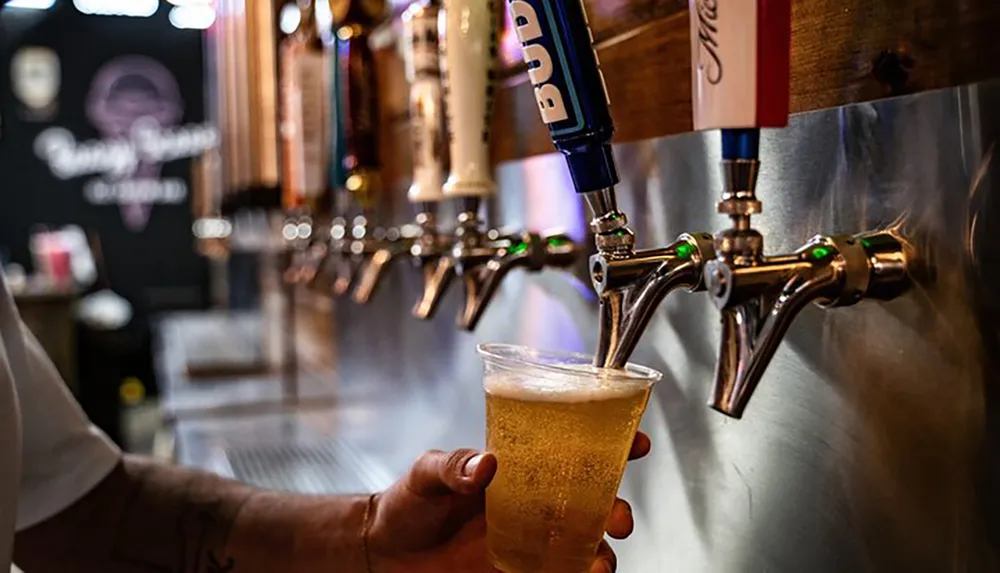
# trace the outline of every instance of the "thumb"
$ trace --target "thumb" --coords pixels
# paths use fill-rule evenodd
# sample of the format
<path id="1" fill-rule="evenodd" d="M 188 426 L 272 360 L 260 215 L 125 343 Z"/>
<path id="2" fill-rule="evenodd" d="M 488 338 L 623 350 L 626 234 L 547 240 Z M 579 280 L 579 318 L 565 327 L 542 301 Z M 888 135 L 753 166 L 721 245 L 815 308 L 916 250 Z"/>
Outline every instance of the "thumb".
<path id="1" fill-rule="evenodd" d="M 449 453 L 438 451 L 429 451 L 420 457 L 411 469 L 406 478 L 407 488 L 415 494 L 422 497 L 430 497 L 456 493 L 464 495 L 471 495 L 482 492 L 494 477 L 497 467 L 496 458 L 491 454 L 469 449 L 460 449 Z"/>

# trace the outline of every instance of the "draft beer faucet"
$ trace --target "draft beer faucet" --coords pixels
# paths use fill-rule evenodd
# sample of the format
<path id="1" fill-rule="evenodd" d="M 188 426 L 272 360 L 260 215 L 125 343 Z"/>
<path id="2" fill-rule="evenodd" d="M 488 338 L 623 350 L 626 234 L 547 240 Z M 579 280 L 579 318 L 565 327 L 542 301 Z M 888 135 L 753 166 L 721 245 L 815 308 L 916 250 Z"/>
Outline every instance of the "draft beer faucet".
<path id="1" fill-rule="evenodd" d="M 412 256 L 423 272 L 425 286 L 434 279 L 438 261 L 449 252 L 451 242 L 437 230 L 437 206 L 445 198 L 442 189 L 445 145 L 443 107 L 439 61 L 438 18 L 440 7 L 438 0 L 420 0 L 409 7 L 402 15 L 403 28 L 402 41 L 404 65 L 410 87 L 409 102 L 414 166 L 413 181 L 408 192 L 408 200 L 417 206 L 415 224 L 402 226 L 396 238 L 384 241 L 368 262 L 354 294 L 355 301 L 363 304 L 369 300 L 387 266 L 402 256 Z M 426 318 L 432 314 L 436 301 L 427 304 L 422 297 L 413 311 L 416 316 Z M 434 291 L 441 293 L 447 285 L 442 285 Z"/>
<path id="2" fill-rule="evenodd" d="M 786 332 L 798 313 L 812 301 L 825 308 L 853 305 L 866 298 L 885 300 L 898 296 L 908 285 L 909 251 L 900 238 L 889 232 L 866 233 L 853 236 L 816 236 L 792 254 L 765 257 L 763 236 L 751 226 L 751 216 L 762 212 L 755 193 L 760 164 L 759 157 L 760 128 L 781 128 L 788 123 L 791 0 L 739 0 L 724 4 L 691 1 L 694 119 L 695 129 L 721 129 L 723 192 L 717 211 L 729 217 L 732 225 L 715 236 L 716 258 L 706 263 L 703 277 L 709 293 L 722 316 L 722 334 L 710 407 L 726 415 L 740 418 Z"/>
<path id="3" fill-rule="evenodd" d="M 607 92 L 583 4 L 576 0 L 508 0 L 508 8 L 519 39 L 542 120 L 547 126 L 555 146 L 566 158 L 576 191 L 582 195 L 592 212 L 591 228 L 595 236 L 597 252 L 590 260 L 591 279 L 600 299 L 599 341 L 595 356 L 596 366 L 619 368 L 625 365 L 658 306 L 668 293 L 682 287 L 690 291 L 703 290 L 703 263 L 715 257 L 712 240 L 708 234 L 683 234 L 675 243 L 662 248 L 636 250 L 634 232 L 629 228 L 627 216 L 617 207 L 615 188 L 619 178 L 610 142 L 614 131 Z"/>
<path id="4" fill-rule="evenodd" d="M 358 23 L 351 23 L 339 27 L 337 33 L 341 48 L 338 53 L 346 82 L 343 96 L 347 111 L 345 129 L 347 149 L 344 158 L 346 174 L 345 187 L 362 213 L 355 217 L 346 237 L 340 243 L 342 255 L 347 264 L 340 268 L 347 272 L 340 275 L 334 285 L 334 294 L 338 296 L 346 294 L 366 263 L 378 250 L 385 235 L 385 230 L 374 225 L 377 218 L 376 208 L 382 195 L 381 165 L 379 153 L 379 101 L 377 80 L 373 53 L 369 44 L 371 27 Z"/>
<path id="5" fill-rule="evenodd" d="M 374 57 L 369 43 L 371 32 L 385 17 L 385 1 L 329 0 L 334 27 L 332 100 L 336 111 L 333 138 L 332 162 L 330 179 L 335 184 L 341 182 L 348 199 L 341 198 L 339 208 L 343 214 L 334 219 L 328 230 L 324 257 L 313 283 L 313 289 L 325 290 L 334 296 L 345 296 L 354 284 L 364 264 L 378 250 L 381 240 L 391 233 L 373 224 L 377 216 L 376 207 L 382 194 L 379 151 L 379 99 Z M 351 222 L 347 222 L 351 210 L 356 214 Z"/>
<path id="6" fill-rule="evenodd" d="M 447 149 L 440 65 L 440 48 L 438 24 L 440 11 L 440 0 L 419 0 L 406 9 L 402 15 L 403 29 L 403 56 L 406 75 L 410 84 L 409 99 L 409 112 L 412 137 L 413 175 L 407 198 L 418 208 L 415 220 L 418 231 L 410 245 L 409 252 L 414 264 L 421 272 L 423 278 L 421 295 L 412 312 L 417 318 L 428 319 L 434 314 L 441 297 L 453 277 L 452 267 L 438 265 L 450 252 L 453 240 L 438 229 L 438 206 L 445 197 L 442 189 Z"/>
<path id="7" fill-rule="evenodd" d="M 284 279 L 290 283 L 307 282 L 315 270 L 312 245 L 315 239 L 314 232 L 323 221 L 329 222 L 330 208 L 330 190 L 325 172 L 329 112 L 327 95 L 329 88 L 327 54 L 322 41 L 316 17 L 315 0 L 299 0 L 300 21 L 295 31 L 281 41 L 279 52 L 281 60 L 280 98 L 281 102 L 282 203 L 286 216 L 281 231 L 289 259 Z"/>
<path id="8" fill-rule="evenodd" d="M 328 225 L 318 227 L 313 234 L 314 240 L 310 250 L 313 263 L 313 272 L 308 283 L 311 289 L 321 294 L 330 295 L 347 290 L 343 282 L 338 286 L 339 277 L 351 277 L 350 261 L 343 255 L 347 250 L 345 243 L 348 233 L 347 217 L 353 207 L 353 200 L 346 188 L 347 172 L 345 158 L 347 150 L 346 137 L 347 111 L 344 94 L 347 71 L 342 64 L 341 51 L 349 45 L 339 40 L 335 24 L 326 36 L 331 81 L 328 96 L 330 115 L 328 173 L 328 184 L 330 188 L 332 218 Z"/>
<path id="9" fill-rule="evenodd" d="M 567 267 L 576 259 L 576 244 L 565 233 L 555 232 L 542 234 L 527 231 L 504 233 L 494 230 L 486 231 L 479 214 L 483 198 L 492 195 L 495 190 L 488 150 L 497 51 L 496 16 L 492 3 L 469 0 L 445 0 L 439 21 L 442 47 L 442 68 L 445 85 L 445 108 L 447 112 L 451 171 L 443 187 L 444 195 L 458 203 L 459 209 L 450 256 L 439 260 L 434 276 L 427 284 L 418 311 L 425 303 L 431 312 L 451 274 L 461 277 L 464 288 L 464 302 L 457 323 L 464 330 L 473 330 L 503 279 L 512 270 L 518 268 L 539 271 L 546 267 Z"/>

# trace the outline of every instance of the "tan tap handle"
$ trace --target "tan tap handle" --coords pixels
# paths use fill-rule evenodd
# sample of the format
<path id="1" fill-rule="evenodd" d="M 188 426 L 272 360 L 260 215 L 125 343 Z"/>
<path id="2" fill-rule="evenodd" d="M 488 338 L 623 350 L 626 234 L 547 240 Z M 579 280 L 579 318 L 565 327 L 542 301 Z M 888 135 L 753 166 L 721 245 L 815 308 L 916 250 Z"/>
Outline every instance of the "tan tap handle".
<path id="1" fill-rule="evenodd" d="M 438 31 L 439 8 L 435 1 L 413 3 L 403 14 L 403 54 L 407 78 L 410 83 L 409 104 L 413 151 L 413 181 L 408 193 L 409 201 L 413 203 L 437 202 L 445 198 L 442 190 L 446 139 L 443 132 L 444 126 Z"/>
<path id="2" fill-rule="evenodd" d="M 482 197 L 490 195 L 495 191 L 488 151 L 495 72 L 494 68 L 497 45 L 495 29 L 495 15 L 492 2 L 480 0 L 445 0 L 444 9 L 440 17 L 440 28 L 442 39 L 442 68 L 445 84 L 445 106 L 448 117 L 448 124 L 451 171 L 444 187 L 444 194 L 449 197 Z"/>

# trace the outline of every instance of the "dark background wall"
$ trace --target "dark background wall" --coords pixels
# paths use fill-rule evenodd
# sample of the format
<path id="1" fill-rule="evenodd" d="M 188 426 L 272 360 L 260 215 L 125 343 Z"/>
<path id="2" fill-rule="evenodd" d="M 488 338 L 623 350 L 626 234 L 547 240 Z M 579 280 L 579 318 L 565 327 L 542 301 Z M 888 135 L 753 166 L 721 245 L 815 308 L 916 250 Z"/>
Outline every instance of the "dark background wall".
<path id="1" fill-rule="evenodd" d="M 137 231 L 126 228 L 119 205 L 94 205 L 84 200 L 83 187 L 94 174 L 63 181 L 53 175 L 47 164 L 36 155 L 32 144 L 40 132 L 54 126 L 68 129 L 78 142 L 103 138 L 86 114 L 85 101 L 97 71 L 108 62 L 124 55 L 146 56 L 162 64 L 175 77 L 183 104 L 183 114 L 177 125 L 196 124 L 205 121 L 202 32 L 176 29 L 168 21 L 169 4 L 163 2 L 158 13 L 149 19 L 81 15 L 68 0 L 60 0 L 54 8 L 45 12 L 5 9 L 0 13 L 0 173 L 0 245 L 8 259 L 30 267 L 29 232 L 34 225 L 62 226 L 73 222 L 100 237 L 111 287 L 132 302 L 141 317 L 166 309 L 204 307 L 207 300 L 207 269 L 204 261 L 192 250 L 190 198 L 179 204 L 154 204 L 146 228 Z M 28 45 L 52 48 L 60 60 L 62 77 L 55 114 L 41 118 L 31 113 L 11 92 L 11 58 L 20 47 Z M 190 192 L 190 161 L 185 159 L 164 164 L 159 177 L 184 179 Z"/>

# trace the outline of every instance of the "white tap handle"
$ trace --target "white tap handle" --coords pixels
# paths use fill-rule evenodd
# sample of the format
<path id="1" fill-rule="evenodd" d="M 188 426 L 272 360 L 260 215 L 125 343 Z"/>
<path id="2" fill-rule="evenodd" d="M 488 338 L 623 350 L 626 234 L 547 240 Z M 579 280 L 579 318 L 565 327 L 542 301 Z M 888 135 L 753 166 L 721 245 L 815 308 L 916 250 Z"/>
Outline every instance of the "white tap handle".
<path id="1" fill-rule="evenodd" d="M 451 172 L 444 186 L 444 194 L 449 197 L 490 196 L 495 190 L 488 150 L 495 73 L 494 68 L 496 49 L 495 14 L 493 2 L 486 0 L 444 0 L 444 8 L 440 18 L 440 30 L 442 41 L 442 70 L 445 81 L 445 106 L 448 117 L 448 124 Z"/>
<path id="2" fill-rule="evenodd" d="M 410 6 L 403 14 L 403 52 L 407 78 L 410 83 L 409 102 L 413 151 L 413 181 L 408 193 L 409 201 L 413 203 L 437 202 L 444 199 L 443 186 L 444 157 L 446 141 L 443 131 L 444 127 L 438 32 L 438 18 L 439 8 L 431 2 L 419 2 Z"/>
<path id="3" fill-rule="evenodd" d="M 791 0 L 689 0 L 691 13 L 692 79 L 695 129 L 781 127 L 786 126 L 789 112 L 790 41 L 791 31 Z"/>

